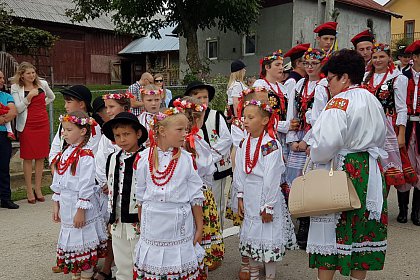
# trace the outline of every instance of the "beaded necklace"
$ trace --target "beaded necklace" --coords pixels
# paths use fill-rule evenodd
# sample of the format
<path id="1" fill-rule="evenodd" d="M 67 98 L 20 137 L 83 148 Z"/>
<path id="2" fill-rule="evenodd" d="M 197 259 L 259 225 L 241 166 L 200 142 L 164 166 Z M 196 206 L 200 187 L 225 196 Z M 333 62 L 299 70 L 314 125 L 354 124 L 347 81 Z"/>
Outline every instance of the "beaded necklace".
<path id="1" fill-rule="evenodd" d="M 148 159 L 149 163 L 149 169 L 153 183 L 158 186 L 160 187 L 165 185 L 169 182 L 173 175 L 178 162 L 178 159 L 171 159 L 170 163 L 169 163 L 167 168 L 163 171 L 160 171 L 156 168 L 154 171 L 153 164 L 153 157 L 154 151 L 156 148 L 156 146 L 150 147 Z M 172 157 L 176 155 L 178 151 L 178 148 L 174 148 L 172 152 Z"/>
<path id="2" fill-rule="evenodd" d="M 251 139 L 250 141 L 251 136 L 249 134 L 246 146 L 245 159 L 245 170 L 246 174 L 250 174 L 257 163 L 259 158 L 260 151 L 262 140 L 264 135 L 264 131 L 259 137 L 254 153 L 253 158 L 251 161 L 250 156 L 251 144 L 250 146 Z"/>
<path id="3" fill-rule="evenodd" d="M 56 157 L 56 159 L 60 159 L 57 162 L 57 172 L 59 175 L 63 175 L 71 164 L 76 161 L 76 165 L 79 158 L 80 152 L 82 151 L 81 147 L 83 143 L 80 143 L 71 153 L 67 159 L 62 162 L 62 153 L 60 152 Z"/>

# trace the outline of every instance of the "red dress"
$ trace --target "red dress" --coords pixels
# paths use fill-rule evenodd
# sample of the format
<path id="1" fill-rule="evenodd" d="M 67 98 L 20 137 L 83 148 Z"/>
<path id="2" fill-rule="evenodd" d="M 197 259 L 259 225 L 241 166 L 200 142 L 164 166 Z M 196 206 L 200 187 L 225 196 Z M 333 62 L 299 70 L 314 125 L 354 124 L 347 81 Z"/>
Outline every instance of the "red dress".
<path id="1" fill-rule="evenodd" d="M 50 128 L 47 110 L 46 111 L 45 92 L 40 92 L 37 96 L 33 97 L 27 108 L 27 117 L 24 129 L 19 135 L 20 143 L 20 157 L 27 160 L 47 158 L 49 154 L 49 140 Z M 29 94 L 25 91 L 25 95 Z"/>

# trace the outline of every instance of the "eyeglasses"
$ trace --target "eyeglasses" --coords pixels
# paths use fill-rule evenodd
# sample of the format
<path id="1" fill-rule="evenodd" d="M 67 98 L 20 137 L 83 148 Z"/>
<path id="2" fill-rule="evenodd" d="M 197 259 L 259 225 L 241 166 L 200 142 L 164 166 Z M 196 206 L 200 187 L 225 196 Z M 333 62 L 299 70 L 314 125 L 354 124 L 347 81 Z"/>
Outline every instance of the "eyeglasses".
<path id="1" fill-rule="evenodd" d="M 163 83 L 163 80 L 161 79 L 157 80 L 153 81 L 156 83 Z"/>
<path id="2" fill-rule="evenodd" d="M 326 78 L 328 83 L 330 83 L 332 80 L 333 79 L 336 77 L 337 77 L 337 75 L 334 75 L 330 76 Z"/>
<path id="3" fill-rule="evenodd" d="M 303 64 L 304 67 L 309 68 L 313 68 L 319 65 L 321 63 L 319 62 L 313 62 L 311 63 L 304 61 Z"/>

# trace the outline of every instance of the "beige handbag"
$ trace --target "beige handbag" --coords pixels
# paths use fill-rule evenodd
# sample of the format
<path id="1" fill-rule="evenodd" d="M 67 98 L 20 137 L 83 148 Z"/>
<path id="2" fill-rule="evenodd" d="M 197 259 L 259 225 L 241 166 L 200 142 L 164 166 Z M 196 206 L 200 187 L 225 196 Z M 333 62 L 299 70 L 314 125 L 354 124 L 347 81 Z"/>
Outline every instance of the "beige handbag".
<path id="1" fill-rule="evenodd" d="M 331 161 L 331 170 L 319 169 L 313 170 L 306 172 L 310 160 L 308 158 L 303 169 L 303 175 L 297 178 L 293 181 L 289 196 L 289 211 L 294 218 L 316 216 L 357 209 L 361 208 L 361 203 L 352 182 L 348 177 L 345 171 L 333 171 L 333 161 Z"/>

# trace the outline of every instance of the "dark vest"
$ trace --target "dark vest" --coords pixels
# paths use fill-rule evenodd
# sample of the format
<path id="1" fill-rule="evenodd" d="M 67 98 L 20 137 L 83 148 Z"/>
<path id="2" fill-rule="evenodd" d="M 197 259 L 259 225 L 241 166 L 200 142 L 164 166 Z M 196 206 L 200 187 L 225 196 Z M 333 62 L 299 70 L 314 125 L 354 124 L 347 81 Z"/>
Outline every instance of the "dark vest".
<path id="1" fill-rule="evenodd" d="M 406 140 L 406 146 L 408 147 L 410 139 L 412 135 L 413 131 L 413 127 L 415 126 L 417 145 L 417 151 L 420 151 L 420 122 L 413 122 L 408 119 L 406 127 L 406 132 L 405 136 Z M 413 78 L 413 74 L 410 67 L 407 68 L 404 68 L 402 72 L 409 80 L 409 85 Z M 407 92 L 407 101 L 408 99 L 410 94 L 414 95 L 414 92 Z M 412 106 L 412 104 L 407 104 L 408 106 Z M 419 108 L 419 103 L 416 108 Z M 408 108 L 409 110 L 410 112 L 410 108 Z"/>

